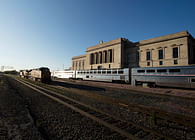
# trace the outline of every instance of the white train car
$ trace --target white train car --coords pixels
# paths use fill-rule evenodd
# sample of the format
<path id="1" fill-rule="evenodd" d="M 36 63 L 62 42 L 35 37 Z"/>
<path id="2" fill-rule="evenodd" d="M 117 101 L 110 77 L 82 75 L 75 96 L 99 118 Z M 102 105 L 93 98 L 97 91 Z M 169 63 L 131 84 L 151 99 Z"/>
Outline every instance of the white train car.
<path id="1" fill-rule="evenodd" d="M 82 70 L 76 71 L 74 76 L 76 76 L 72 78 L 77 79 L 86 80 L 101 81 L 112 82 L 119 81 L 127 83 L 131 82 L 130 81 L 130 74 L 131 76 L 130 70 L 129 68 L 126 68 L 122 69 L 115 69 L 99 70 Z"/>
<path id="2" fill-rule="evenodd" d="M 74 77 L 75 77 L 75 71 L 71 70 L 67 70 L 69 71 L 53 71 L 52 73 L 52 77 L 60 78 L 71 79 Z"/>

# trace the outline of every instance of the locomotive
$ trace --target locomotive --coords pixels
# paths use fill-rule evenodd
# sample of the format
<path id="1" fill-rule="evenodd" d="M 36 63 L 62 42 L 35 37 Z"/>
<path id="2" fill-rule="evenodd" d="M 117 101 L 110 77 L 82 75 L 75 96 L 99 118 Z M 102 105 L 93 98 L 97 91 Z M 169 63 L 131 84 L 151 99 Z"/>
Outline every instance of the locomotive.
<path id="1" fill-rule="evenodd" d="M 51 80 L 51 73 L 49 69 L 50 68 L 45 67 L 41 67 L 41 68 L 26 70 L 21 70 L 20 73 L 20 77 L 28 79 L 31 79 L 35 81 L 39 81 L 45 83 L 49 83 Z"/>

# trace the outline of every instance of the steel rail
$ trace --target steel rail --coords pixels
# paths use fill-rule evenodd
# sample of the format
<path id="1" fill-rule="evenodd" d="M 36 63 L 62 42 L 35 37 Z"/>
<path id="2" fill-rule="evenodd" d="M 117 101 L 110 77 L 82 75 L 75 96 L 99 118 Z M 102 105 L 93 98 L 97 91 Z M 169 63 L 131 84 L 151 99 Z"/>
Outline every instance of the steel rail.
<path id="1" fill-rule="evenodd" d="M 33 84 L 28 82 L 23 82 L 19 80 L 15 79 L 19 82 L 31 88 L 36 91 L 41 93 L 46 96 L 60 103 L 85 116 L 107 127 L 121 134 L 121 135 L 134 140 L 139 139 L 139 138 L 131 134 L 126 131 L 124 131 L 125 128 L 122 129 L 117 126 L 124 127 L 134 126 L 133 127 L 137 132 L 142 131 L 146 132 L 145 136 L 149 135 L 153 135 L 157 137 L 164 138 L 170 140 L 171 140 L 175 139 L 168 136 L 163 135 L 160 133 L 149 128 L 144 127 L 139 125 L 132 122 L 128 122 L 116 117 L 114 117 L 109 114 L 96 109 L 88 105 L 82 103 L 73 99 L 58 93 L 49 90 Z M 70 101 L 78 104 L 76 108 L 74 104 L 74 106 L 69 103 L 63 101 L 58 98 L 57 97 L 60 97 Z M 88 111 L 83 111 L 81 106 L 81 110 L 80 108 L 79 110 L 80 105 L 90 109 L 91 110 L 95 111 L 96 112 L 95 114 L 94 112 L 86 113 L 90 111 L 87 110 Z M 100 119 L 97 117 L 96 116 L 100 114 L 101 117 L 101 114 L 106 115 L 106 117 Z M 56 96 L 56 97 L 52 96 L 47 93 L 43 92 L 44 91 L 48 92 L 50 93 Z M 124 124 L 124 126 L 120 126 L 119 124 Z M 112 124 L 107 122 L 112 122 Z M 91 115 L 90 113 L 91 113 L 93 114 Z M 87 109 L 83 109 L 85 110 Z M 79 107 L 78 106 L 79 104 Z M 113 123 L 114 122 L 116 123 Z"/>

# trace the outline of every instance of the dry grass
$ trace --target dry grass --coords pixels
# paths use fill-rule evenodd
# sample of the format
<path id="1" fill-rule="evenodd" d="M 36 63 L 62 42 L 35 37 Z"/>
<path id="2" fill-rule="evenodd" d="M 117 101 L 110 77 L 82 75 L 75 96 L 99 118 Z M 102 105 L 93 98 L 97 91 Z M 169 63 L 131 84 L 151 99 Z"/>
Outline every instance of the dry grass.
<path id="1" fill-rule="evenodd" d="M 4 83 L 0 78 L 0 86 L 4 84 Z"/>

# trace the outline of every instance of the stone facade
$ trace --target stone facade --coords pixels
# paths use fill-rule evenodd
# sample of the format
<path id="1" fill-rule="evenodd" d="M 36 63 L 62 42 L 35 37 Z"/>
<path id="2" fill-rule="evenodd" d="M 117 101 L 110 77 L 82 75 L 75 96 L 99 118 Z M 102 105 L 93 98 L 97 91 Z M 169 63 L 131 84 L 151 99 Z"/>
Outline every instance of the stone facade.
<path id="1" fill-rule="evenodd" d="M 87 48 L 86 55 L 77 56 L 72 58 L 72 70 L 101 69 L 113 69 L 117 68 L 148 67 L 152 67 L 175 66 L 183 66 L 188 65 L 195 64 L 195 39 L 186 31 L 168 35 L 154 38 L 137 42 L 131 42 L 127 39 L 123 38 L 120 38 L 106 42 L 101 42 L 98 45 Z"/>
<path id="2" fill-rule="evenodd" d="M 72 68 L 70 69 L 75 70 L 82 70 L 86 69 L 86 55 L 79 55 L 81 56 L 76 56 L 72 58 Z"/>
<path id="3" fill-rule="evenodd" d="M 195 46 L 194 45 L 194 40 L 192 36 L 186 31 L 182 32 L 181 32 L 151 39 L 146 40 L 138 42 L 137 42 L 136 46 L 140 49 L 138 49 L 140 57 L 139 64 L 140 67 L 153 67 L 172 66 L 184 66 L 192 64 L 195 64 L 194 59 L 195 52 L 194 51 Z"/>

